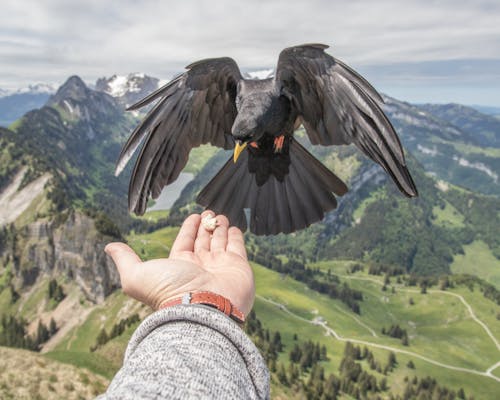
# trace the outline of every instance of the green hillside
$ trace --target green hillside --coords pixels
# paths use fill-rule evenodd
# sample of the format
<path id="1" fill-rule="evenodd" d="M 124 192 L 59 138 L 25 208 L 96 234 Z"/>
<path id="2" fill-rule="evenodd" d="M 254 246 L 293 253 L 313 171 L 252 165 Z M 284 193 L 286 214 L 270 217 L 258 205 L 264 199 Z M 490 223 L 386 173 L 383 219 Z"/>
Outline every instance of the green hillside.
<path id="1" fill-rule="evenodd" d="M 451 271 L 454 273 L 464 273 L 477 276 L 487 281 L 500 289 L 500 259 L 494 256 L 489 247 L 482 241 L 477 240 L 464 247 L 464 255 L 456 255 L 452 264 L 451 265 Z"/>
<path id="2" fill-rule="evenodd" d="M 368 348 L 383 369 L 391 351 L 397 356 L 397 366 L 385 376 L 383 372 L 371 371 L 366 361 L 358 361 L 363 369 L 373 374 L 379 381 L 386 378 L 388 389 L 378 394 L 387 399 L 390 393 L 402 395 L 406 387 L 405 377 L 421 379 L 431 375 L 439 385 L 457 391 L 461 388 L 476 399 L 494 399 L 500 387 L 498 370 L 487 371 L 500 360 L 500 322 L 497 318 L 499 305 L 484 297 L 480 284 L 474 282 L 471 290 L 456 277 L 455 287 L 440 291 L 439 284 L 428 288 L 425 295 L 419 287 L 409 286 L 408 276 L 389 277 L 368 274 L 368 267 L 349 261 L 332 261 L 315 263 L 307 266 L 333 275 L 364 294 L 359 316 L 340 301 L 318 293 L 286 275 L 275 272 L 257 264 L 252 264 L 256 278 L 257 296 L 254 309 L 264 328 L 273 332 L 280 331 L 283 351 L 278 353 L 277 364 L 289 368 L 289 353 L 295 344 L 310 340 L 326 348 L 328 359 L 319 362 L 326 375 L 341 376 L 339 369 L 347 342 Z M 119 367 L 127 341 L 136 325 L 129 326 L 123 333 L 92 352 L 88 349 L 95 344 L 102 328 L 109 334 L 119 321 L 135 313 L 146 315 L 147 310 L 118 292 L 106 299 L 105 304 L 93 308 L 83 323 L 66 335 L 46 357 L 85 368 L 108 379 Z M 128 239 L 130 244 L 146 258 L 166 256 L 178 228 L 164 228 L 150 234 L 132 235 Z M 290 397 L 301 396 L 298 385 L 280 385 L 278 375 L 273 373 L 273 395 Z M 382 334 L 382 329 L 396 323 L 408 331 L 409 345 L 405 346 L 399 339 Z M 311 371 L 301 374 L 302 381 L 307 384 Z M 416 368 L 407 367 L 410 359 Z"/>

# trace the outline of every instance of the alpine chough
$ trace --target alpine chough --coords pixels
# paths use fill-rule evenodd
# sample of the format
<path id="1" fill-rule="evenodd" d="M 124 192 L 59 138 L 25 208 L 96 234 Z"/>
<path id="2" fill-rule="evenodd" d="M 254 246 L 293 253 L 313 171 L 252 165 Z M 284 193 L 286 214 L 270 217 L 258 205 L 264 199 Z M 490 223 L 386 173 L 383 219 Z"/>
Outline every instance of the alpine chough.
<path id="1" fill-rule="evenodd" d="M 347 65 L 325 52 L 328 46 L 320 44 L 305 44 L 284 49 L 280 54 L 274 78 L 265 79 L 244 79 L 235 61 L 230 58 L 217 58 L 201 60 L 186 67 L 187 71 L 127 109 L 134 110 L 158 100 L 133 132 L 122 150 L 117 163 L 116 176 L 121 172 L 140 144 L 144 141 L 131 176 L 128 196 L 129 210 L 141 216 L 145 211 L 148 199 L 158 197 L 165 186 L 175 181 L 186 164 L 191 149 L 206 143 L 226 149 L 234 149 L 234 155 L 201 191 L 196 199 L 199 204 L 228 217 L 230 223 L 246 231 L 248 218 L 250 231 L 259 235 L 294 232 L 324 218 L 325 213 L 337 207 L 335 195 L 340 196 L 348 192 L 345 183 L 308 152 L 294 137 L 294 131 L 303 125 L 311 143 L 315 145 L 343 145 L 353 143 L 366 155 L 382 166 L 402 193 L 409 197 L 417 196 L 417 190 L 406 165 L 401 143 L 392 125 L 380 107 L 383 101 L 378 92 L 361 76 Z"/>

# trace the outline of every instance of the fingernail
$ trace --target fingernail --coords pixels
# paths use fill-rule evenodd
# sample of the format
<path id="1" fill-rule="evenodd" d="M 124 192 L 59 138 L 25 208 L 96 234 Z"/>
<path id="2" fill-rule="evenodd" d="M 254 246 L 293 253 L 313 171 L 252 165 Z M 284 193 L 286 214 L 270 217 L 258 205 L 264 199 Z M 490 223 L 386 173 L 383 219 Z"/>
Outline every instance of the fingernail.
<path id="1" fill-rule="evenodd" d="M 110 246 L 112 246 L 112 243 L 109 243 L 105 246 L 104 251 L 106 254 L 110 255 Z"/>

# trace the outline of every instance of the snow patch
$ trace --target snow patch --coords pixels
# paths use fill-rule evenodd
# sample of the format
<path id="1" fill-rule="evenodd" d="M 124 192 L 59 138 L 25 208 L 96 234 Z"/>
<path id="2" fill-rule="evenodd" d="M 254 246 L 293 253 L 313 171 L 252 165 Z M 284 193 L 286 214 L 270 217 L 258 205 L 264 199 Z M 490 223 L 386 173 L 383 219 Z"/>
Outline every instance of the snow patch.
<path id="1" fill-rule="evenodd" d="M 104 91 L 110 95 L 114 97 L 120 97 L 124 96 L 128 93 L 136 93 L 141 91 L 141 82 L 145 79 L 146 75 L 143 73 L 131 73 L 126 76 L 118 75 L 114 75 L 106 81 L 107 87 Z"/>
<path id="2" fill-rule="evenodd" d="M 111 96 L 118 97 L 123 96 L 127 91 L 127 77 L 125 76 L 121 76 L 113 75 L 109 81 L 108 80 L 108 85 L 109 89 L 107 91 Z"/>
<path id="3" fill-rule="evenodd" d="M 421 152 L 425 154 L 432 155 L 430 156 L 434 157 L 439 154 L 436 147 L 434 146 L 432 149 L 430 148 L 425 147 L 419 144 L 417 144 L 417 149 Z"/>
<path id="4" fill-rule="evenodd" d="M 167 79 L 160 79 L 158 82 L 158 88 L 160 88 L 164 86 L 169 82 L 171 81 Z"/>
<path id="5" fill-rule="evenodd" d="M 65 105 L 70 113 L 71 114 L 73 114 L 73 110 L 74 111 L 71 105 L 67 100 L 63 100 L 64 105 Z"/>
<path id="6" fill-rule="evenodd" d="M 457 161 L 460 166 L 476 169 L 480 171 L 485 173 L 494 180 L 495 183 L 498 183 L 498 174 L 492 171 L 489 167 L 484 164 L 480 162 L 471 162 L 464 158 L 456 155 L 453 155 L 453 160 Z"/>

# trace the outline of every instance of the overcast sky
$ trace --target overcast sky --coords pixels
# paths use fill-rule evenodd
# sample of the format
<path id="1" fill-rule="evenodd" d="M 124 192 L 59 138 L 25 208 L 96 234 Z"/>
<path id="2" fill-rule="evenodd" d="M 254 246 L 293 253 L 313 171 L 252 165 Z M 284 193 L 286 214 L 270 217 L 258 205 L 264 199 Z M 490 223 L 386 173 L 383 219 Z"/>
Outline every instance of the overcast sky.
<path id="1" fill-rule="evenodd" d="M 400 99 L 418 102 L 458 102 L 469 104 L 500 105 L 500 0 L 454 1 L 407 0 L 343 1 L 313 0 L 303 1 L 281 0 L 251 1 L 221 0 L 202 1 L 188 0 L 182 1 L 22 0 L 2 0 L 0 20 L 0 88 L 11 89 L 38 82 L 62 83 L 69 75 L 78 74 L 87 82 L 94 82 L 97 77 L 134 72 L 143 72 L 166 80 L 191 62 L 205 57 L 232 56 L 244 71 L 274 67 L 280 50 L 291 45 L 318 41 L 330 45 L 329 52 L 359 70 L 381 91 Z"/>

